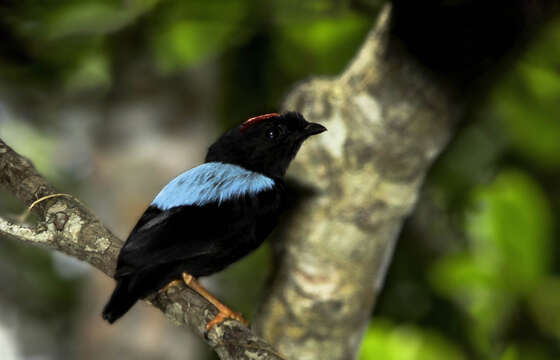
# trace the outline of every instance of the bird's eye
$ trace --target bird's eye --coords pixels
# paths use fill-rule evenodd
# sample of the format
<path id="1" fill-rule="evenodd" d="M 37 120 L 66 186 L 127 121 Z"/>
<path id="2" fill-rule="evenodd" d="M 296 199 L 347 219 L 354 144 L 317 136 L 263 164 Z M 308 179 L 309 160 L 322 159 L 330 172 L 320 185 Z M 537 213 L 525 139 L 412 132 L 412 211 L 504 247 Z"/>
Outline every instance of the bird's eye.
<path id="1" fill-rule="evenodd" d="M 279 130 L 277 127 L 273 127 L 266 130 L 266 137 L 271 140 L 273 140 L 277 138 L 279 134 Z"/>

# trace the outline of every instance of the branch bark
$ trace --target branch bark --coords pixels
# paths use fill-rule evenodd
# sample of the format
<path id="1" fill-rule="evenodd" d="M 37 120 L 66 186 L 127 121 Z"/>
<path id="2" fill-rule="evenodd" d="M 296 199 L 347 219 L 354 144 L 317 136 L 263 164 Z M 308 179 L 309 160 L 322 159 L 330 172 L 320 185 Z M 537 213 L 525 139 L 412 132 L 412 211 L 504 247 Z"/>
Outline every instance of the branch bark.
<path id="1" fill-rule="evenodd" d="M 60 196 L 40 202 L 32 208 L 38 215 L 41 221 L 33 228 L 17 224 L 4 218 L 0 218 L 0 236 L 9 238 L 49 249 L 60 251 L 90 264 L 112 278 L 116 263 L 117 255 L 123 242 L 115 236 L 80 202 L 70 197 Z M 230 320 L 216 326 L 205 336 L 205 325 L 218 312 L 212 305 L 185 286 L 172 288 L 165 294 L 155 294 L 147 300 L 162 311 L 166 317 L 178 325 L 187 325 L 196 333 L 223 359 L 231 360 L 244 359 L 284 359 L 271 346 L 239 322 Z M 29 206 L 36 200 L 49 195 L 57 193 L 52 185 L 47 182 L 36 170 L 30 161 L 18 154 L 0 139 L 0 186 L 14 194 L 25 206 Z"/>
<path id="2" fill-rule="evenodd" d="M 431 76 L 390 38 L 390 6 L 382 11 L 376 27 L 368 36 L 362 48 L 351 64 L 340 76 L 330 79 L 313 79 L 293 91 L 286 100 L 283 108 L 301 111 L 307 119 L 325 124 L 329 131 L 302 147 L 289 172 L 300 182 L 315 187 L 319 194 L 305 202 L 283 228 L 279 267 L 269 295 L 256 319 L 256 330 L 290 359 L 354 359 L 384 279 L 403 222 L 414 206 L 424 177 L 431 163 L 447 143 L 459 113 L 459 102 L 451 96 L 452 92 Z"/>

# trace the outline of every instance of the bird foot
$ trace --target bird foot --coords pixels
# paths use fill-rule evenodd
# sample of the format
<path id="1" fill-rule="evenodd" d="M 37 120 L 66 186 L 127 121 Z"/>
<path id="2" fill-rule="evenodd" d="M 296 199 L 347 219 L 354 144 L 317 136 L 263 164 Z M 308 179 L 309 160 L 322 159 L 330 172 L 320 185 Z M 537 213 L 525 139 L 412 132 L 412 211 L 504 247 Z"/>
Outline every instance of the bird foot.
<path id="1" fill-rule="evenodd" d="M 183 281 L 181 280 L 175 279 L 177 280 L 173 280 L 160 289 L 159 292 L 162 293 L 166 292 L 169 288 L 176 286 L 183 283 Z"/>
<path id="2" fill-rule="evenodd" d="M 187 273 L 183 272 L 182 274 L 182 278 L 184 283 L 189 286 L 195 281 L 195 278 L 191 275 Z"/>
<path id="3" fill-rule="evenodd" d="M 195 291 L 207 300 L 217 308 L 219 312 L 211 321 L 206 324 L 206 333 L 210 330 L 216 325 L 221 323 L 227 319 L 233 319 L 239 321 L 248 327 L 248 322 L 238 313 L 234 312 L 227 307 L 218 300 L 197 282 L 195 278 L 191 275 L 187 273 L 183 272 L 182 274 L 182 278 L 185 284 Z"/>
<path id="4" fill-rule="evenodd" d="M 248 322 L 242 317 L 240 313 L 236 313 L 226 308 L 224 312 L 223 308 L 211 321 L 206 324 L 206 332 L 210 331 L 214 326 L 219 324 L 228 319 L 233 319 L 238 321 L 242 323 L 247 327 L 248 327 Z"/>

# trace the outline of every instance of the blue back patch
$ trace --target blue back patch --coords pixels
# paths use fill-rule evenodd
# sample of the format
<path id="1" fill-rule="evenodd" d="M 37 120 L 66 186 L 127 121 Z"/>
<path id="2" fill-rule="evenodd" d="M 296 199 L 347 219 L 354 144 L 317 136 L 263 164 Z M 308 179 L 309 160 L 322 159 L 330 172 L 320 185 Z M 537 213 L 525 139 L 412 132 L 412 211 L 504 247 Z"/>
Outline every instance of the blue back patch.
<path id="1" fill-rule="evenodd" d="M 215 202 L 219 204 L 224 201 L 236 199 L 246 195 L 255 194 L 270 189 L 274 186 L 274 180 L 264 175 L 248 170 L 236 165 L 216 162 L 208 162 L 200 165 L 181 174 L 169 182 L 158 194 L 150 204 L 162 210 L 166 210 L 177 206 L 194 205 L 201 206 L 210 203 Z"/>

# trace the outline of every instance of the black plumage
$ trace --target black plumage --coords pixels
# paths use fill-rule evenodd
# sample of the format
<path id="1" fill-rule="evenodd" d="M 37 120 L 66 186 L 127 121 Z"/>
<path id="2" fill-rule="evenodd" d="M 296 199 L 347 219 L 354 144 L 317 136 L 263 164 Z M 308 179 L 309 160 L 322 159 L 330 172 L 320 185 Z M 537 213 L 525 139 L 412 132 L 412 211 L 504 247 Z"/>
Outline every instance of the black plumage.
<path id="1" fill-rule="evenodd" d="M 184 273 L 189 274 L 196 278 L 220 271 L 258 247 L 271 232 L 284 205 L 285 195 L 283 177 L 291 161 L 306 138 L 326 130 L 322 125 L 307 122 L 299 113 L 290 112 L 283 114 L 269 114 L 250 119 L 225 133 L 209 149 L 205 163 L 180 175 L 164 187 L 136 224 L 119 254 L 115 278 L 118 284 L 103 311 L 103 318 L 112 323 L 127 312 L 136 301 L 161 288 Z"/>

